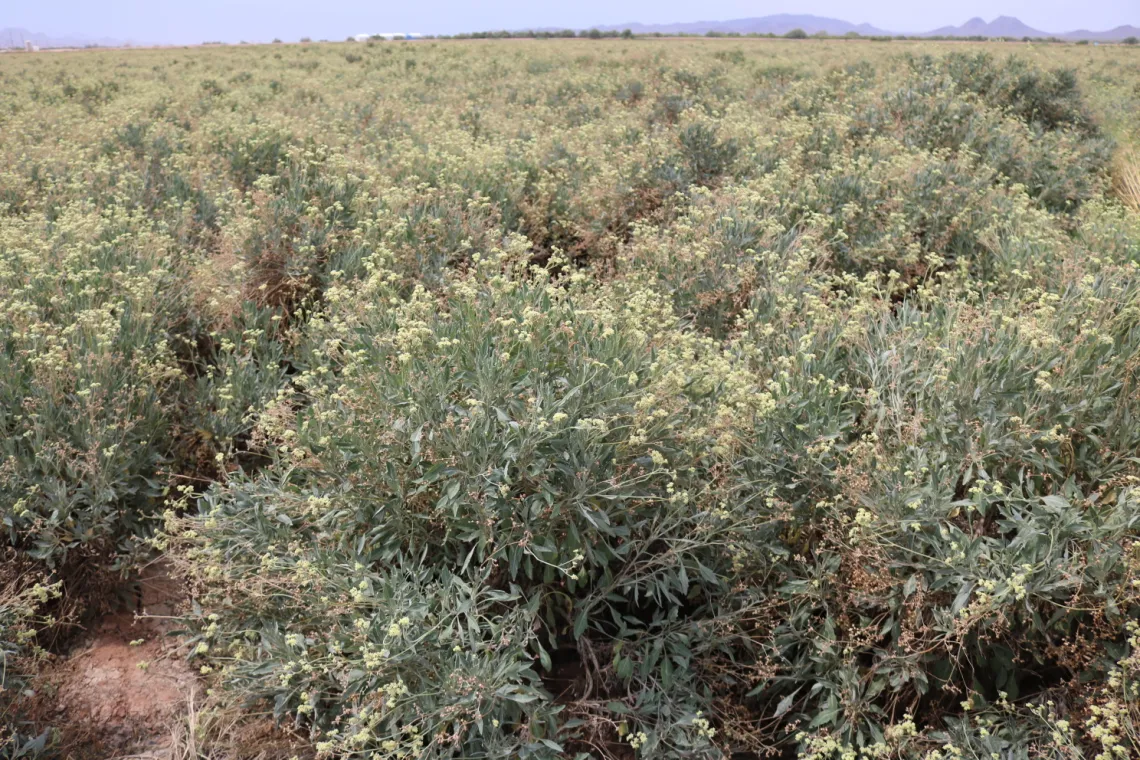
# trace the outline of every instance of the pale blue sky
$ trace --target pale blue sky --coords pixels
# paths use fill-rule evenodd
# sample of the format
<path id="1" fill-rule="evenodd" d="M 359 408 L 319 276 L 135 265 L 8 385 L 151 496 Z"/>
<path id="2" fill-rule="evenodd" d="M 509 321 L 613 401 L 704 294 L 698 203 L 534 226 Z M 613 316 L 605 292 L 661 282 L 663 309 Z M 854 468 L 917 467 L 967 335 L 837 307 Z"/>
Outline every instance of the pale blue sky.
<path id="1" fill-rule="evenodd" d="M 917 0 L 707 0 L 684 2 L 677 0 L 577 0 L 573 3 L 536 0 L 373 0 L 83 0 L 1 0 L 0 27 L 21 27 L 55 36 L 72 35 L 125 38 L 158 43 L 196 43 L 204 40 L 267 41 L 275 37 L 293 41 L 302 36 L 335 39 L 362 32 L 409 31 L 444 34 L 488 29 L 542 27 L 581 27 L 637 21 L 651 23 L 726 19 L 782 13 L 809 13 L 873 25 L 893 31 L 924 31 L 947 24 L 960 24 L 972 17 L 1016 16 L 1032 27 L 1051 33 L 1081 28 L 1101 30 L 1124 24 L 1140 25 L 1140 0 L 960 0 L 946 3 Z"/>

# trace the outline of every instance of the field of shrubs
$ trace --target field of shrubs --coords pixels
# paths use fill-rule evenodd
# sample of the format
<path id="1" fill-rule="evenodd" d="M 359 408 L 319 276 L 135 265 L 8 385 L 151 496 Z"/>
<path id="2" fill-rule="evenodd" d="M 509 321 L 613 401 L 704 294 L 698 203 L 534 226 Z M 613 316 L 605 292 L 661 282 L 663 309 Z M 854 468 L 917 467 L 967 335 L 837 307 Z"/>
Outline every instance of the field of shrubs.
<path id="1" fill-rule="evenodd" d="M 1140 758 L 1140 162 L 1140 49 L 1119 47 L 736 40 L 511 40 L 270 46 L 0 55 L 0 758 L 50 756 L 67 734 L 28 709 L 38 670 L 65 653 L 84 623 L 114 608 L 139 566 L 161 555 L 186 588 L 185 651 L 218 712 L 270 715 L 316 758 L 743 758 L 992 760 Z M 201 735 L 196 757 L 248 757 Z"/>

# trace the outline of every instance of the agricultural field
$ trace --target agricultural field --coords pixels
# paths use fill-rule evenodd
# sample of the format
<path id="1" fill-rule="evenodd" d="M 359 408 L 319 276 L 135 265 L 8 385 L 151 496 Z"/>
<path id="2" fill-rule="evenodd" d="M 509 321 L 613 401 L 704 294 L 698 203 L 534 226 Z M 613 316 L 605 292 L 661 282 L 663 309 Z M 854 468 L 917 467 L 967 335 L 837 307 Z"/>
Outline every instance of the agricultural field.
<path id="1" fill-rule="evenodd" d="M 381 42 L 0 55 L 0 758 L 131 756 L 147 732 L 169 739 L 159 758 L 802 758 L 814 760 L 1140 758 L 1140 161 L 1140 48 L 1124 46 L 725 39 Z M 110 618 L 122 622 L 122 645 L 99 662 L 178 681 L 170 714 L 82 711 L 129 674 L 68 685 L 65 674 Z M 154 568 L 179 591 L 161 629 L 131 627 Z M 131 645 L 165 660 L 130 660 Z"/>

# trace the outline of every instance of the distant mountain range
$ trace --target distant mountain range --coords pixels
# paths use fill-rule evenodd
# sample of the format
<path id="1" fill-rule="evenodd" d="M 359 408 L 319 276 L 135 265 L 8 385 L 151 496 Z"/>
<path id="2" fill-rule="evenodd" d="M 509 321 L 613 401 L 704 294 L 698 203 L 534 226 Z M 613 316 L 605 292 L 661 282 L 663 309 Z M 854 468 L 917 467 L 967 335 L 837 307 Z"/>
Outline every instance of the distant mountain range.
<path id="1" fill-rule="evenodd" d="M 1008 16 L 1000 16 L 988 23 L 979 17 L 973 18 L 960 26 L 946 26 L 927 32 L 923 36 L 969 37 L 974 36 L 999 37 L 1037 37 L 1062 36 L 1041 31 L 1028 26 L 1016 18 Z"/>
<path id="2" fill-rule="evenodd" d="M 922 34 L 922 36 L 969 37 L 973 36 L 1022 38 L 1023 37 L 1056 37 L 1069 40 L 1109 41 L 1118 41 L 1131 37 L 1140 37 L 1140 27 L 1124 25 L 1105 31 L 1078 30 L 1060 33 L 1045 32 L 1028 26 L 1015 17 L 1000 16 L 988 23 L 981 18 L 976 17 L 957 27 L 944 27 Z"/>
<path id="3" fill-rule="evenodd" d="M 1075 41 L 1080 40 L 1111 42 L 1133 37 L 1140 38 L 1140 26 L 1124 25 L 1105 31 L 1078 30 L 1059 33 L 1042 31 L 1031 27 L 1014 17 L 1000 16 L 989 22 L 976 17 L 959 26 L 947 26 L 925 32 L 903 33 L 885 30 L 866 23 L 856 24 L 844 20 L 805 14 L 777 14 L 765 16 L 716 21 L 704 21 L 658 24 L 629 23 L 594 27 L 602 31 L 619 31 L 628 29 L 637 34 L 705 34 L 709 32 L 783 35 L 798 28 L 811 35 L 822 32 L 832 36 L 842 36 L 852 32 L 865 36 L 896 36 L 902 34 L 914 37 L 1007 37 L 1019 39 L 1025 37 L 1041 38 L 1052 37 Z M 105 37 L 94 38 L 81 35 L 54 36 L 19 28 L 0 28 L 0 48 L 23 48 L 26 40 L 41 48 L 117 47 L 153 44 Z"/>
<path id="4" fill-rule="evenodd" d="M 0 49 L 7 48 L 25 48 L 25 41 L 30 41 L 35 45 L 41 48 L 79 48 L 91 46 L 106 47 L 121 47 L 125 45 L 140 44 L 135 42 L 104 37 L 92 38 L 78 35 L 72 36 L 53 36 L 20 28 L 5 28 L 0 30 Z"/>
<path id="5" fill-rule="evenodd" d="M 704 34 L 711 32 L 749 34 L 771 34 L 782 35 L 799 28 L 809 34 L 825 33 L 832 36 L 840 36 L 853 32 L 866 36 L 894 36 L 902 33 L 884 30 L 868 24 L 855 24 L 843 20 L 804 14 L 777 14 L 768 16 L 716 21 L 699 21 L 683 23 L 655 24 L 631 23 L 596 27 L 601 31 L 629 29 L 636 34 Z M 1118 41 L 1132 36 L 1140 37 L 1140 28 L 1128 24 L 1105 31 L 1078 30 L 1060 33 L 1046 32 L 1030 27 L 1014 17 L 1000 16 L 989 22 L 976 17 L 959 26 L 948 26 L 926 32 L 910 33 L 906 36 L 931 37 L 937 36 L 950 37 L 1056 37 L 1069 40 Z"/>
<path id="6" fill-rule="evenodd" d="M 805 14 L 777 14 L 769 16 L 718 21 L 699 21 L 686 23 L 652 24 L 633 23 L 598 27 L 601 31 L 630 29 L 634 34 L 703 34 L 711 32 L 750 34 L 785 34 L 797 28 L 811 34 L 823 32 L 838 37 L 853 31 L 866 36 L 891 34 L 868 24 L 854 24 L 842 20 Z"/>

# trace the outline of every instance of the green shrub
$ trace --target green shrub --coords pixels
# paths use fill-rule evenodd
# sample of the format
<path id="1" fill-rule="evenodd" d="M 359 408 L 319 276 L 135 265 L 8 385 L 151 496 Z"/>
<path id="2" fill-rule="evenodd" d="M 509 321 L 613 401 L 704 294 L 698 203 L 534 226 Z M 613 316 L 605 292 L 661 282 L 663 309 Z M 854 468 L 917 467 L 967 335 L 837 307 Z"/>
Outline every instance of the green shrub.
<path id="1" fill-rule="evenodd" d="M 681 175 L 683 186 L 694 184 L 707 186 L 731 170 L 739 154 L 739 147 L 734 139 L 719 140 L 715 129 L 703 124 L 694 124 L 688 126 L 681 131 L 678 137 L 680 145 L 680 158 L 684 169 Z"/>
<path id="2" fill-rule="evenodd" d="M 44 608 L 62 594 L 58 585 L 38 583 L 38 574 L 10 550 L 4 552 L 4 569 L 0 574 L 0 757 L 17 759 L 46 756 L 52 733 L 32 725 L 26 709 L 28 702 L 27 679 L 46 654 L 36 643 L 37 630 L 54 622 L 45 615 Z"/>
<path id="3" fill-rule="evenodd" d="M 179 239 L 151 228 L 145 214 L 168 205 L 156 204 L 146 212 L 121 208 L 104 213 L 85 203 L 73 202 L 50 217 L 41 213 L 6 218 L 0 227 L 0 425 L 0 516 L 6 541 L 20 565 L 61 584 L 66 610 L 82 617 L 114 601 L 99 597 L 153 551 L 147 541 L 172 487 L 214 472 L 218 452 L 241 451 L 252 424 L 251 409 L 275 396 L 283 375 L 281 348 L 272 314 L 252 306 L 211 325 L 208 303 L 199 302 L 186 282 L 194 268 L 177 250 Z M 198 213 L 192 201 L 171 216 Z M 195 240 L 212 231 L 204 224 Z M 120 199 L 136 197 L 124 189 Z"/>
<path id="4" fill-rule="evenodd" d="M 285 159 L 288 142 L 287 138 L 271 133 L 238 141 L 228 148 L 228 157 L 229 167 L 236 184 L 243 189 L 249 189 L 261 175 L 276 176 Z"/>
<path id="5" fill-rule="evenodd" d="M 958 87 L 977 94 L 989 105 L 1005 109 L 1028 123 L 1049 130 L 1071 127 L 1091 131 L 1092 126 L 1077 86 L 1076 72 L 1070 69 L 1040 71 L 1018 57 L 1011 57 L 1000 65 L 988 54 L 946 56 L 942 66 Z"/>
<path id="6" fill-rule="evenodd" d="M 310 717 L 315 739 L 332 747 L 376 747 L 420 739 L 431 756 L 558 752 L 555 742 L 575 741 L 538 676 L 575 649 L 609 659 L 603 688 L 631 719 L 658 725 L 649 741 L 708 747 L 700 728 L 701 680 L 670 675 L 693 648 L 716 658 L 724 643 L 692 627 L 727 589 L 721 573 L 732 562 L 723 542 L 746 527 L 749 519 L 725 506 L 712 513 L 692 510 L 694 476 L 705 467 L 703 450 L 731 415 L 762 412 L 766 394 L 750 395 L 737 376 L 718 379 L 719 364 L 694 364 L 711 349 L 676 332 L 667 308 L 651 295 L 573 288 L 573 297 L 542 281 L 521 282 L 495 274 L 501 263 L 484 261 L 485 274 L 450 281 L 437 298 L 418 290 L 409 301 L 392 303 L 391 276 L 378 258 L 367 282 L 328 294 L 335 311 L 312 325 L 313 360 L 300 382 L 312 404 L 294 421 L 287 409 L 264 415 L 281 427 L 264 426 L 259 435 L 275 442 L 278 462 L 261 477 L 237 479 L 206 498 L 205 514 L 181 540 L 202 591 L 203 613 L 218 621 L 202 644 L 239 655 L 226 672 L 230 685 Z M 216 604 L 225 588 L 296 582 L 301 572 L 330 606 L 315 617 L 294 605 L 292 592 L 237 607 Z M 291 641 L 303 641 L 307 661 L 329 664 L 285 678 L 278 666 Z M 230 634 L 259 620 L 293 621 L 256 647 Z M 568 709 L 581 714 L 587 741 L 595 741 L 600 717 L 615 714 L 586 700 Z M 386 694 L 383 711 L 363 714 L 355 696 Z M 470 668 L 494 674 L 494 689 L 469 692 L 462 683 L 487 683 Z M 295 561 L 277 564 L 275 546 L 295 546 Z M 733 389 L 716 405 L 705 398 L 727 380 Z M 332 729 L 368 719 L 368 733 Z M 439 731 L 455 721 L 460 733 L 445 742 Z M 691 609 L 691 620 L 676 618 L 678 603 Z M 362 340 L 345 342 L 347 323 Z M 375 606 L 396 592 L 407 598 Z M 356 377 L 354 393 L 339 377 Z M 367 302 L 393 305 L 362 311 Z"/>
<path id="7" fill-rule="evenodd" d="M 127 217 L 100 219 L 77 207 L 66 210 L 53 225 L 33 218 L 7 227 L 5 244 L 0 245 L 0 346 L 0 413 L 5 435 L 0 446 L 0 491 L 8 542 L 54 568 L 88 561 L 97 567 L 97 559 L 80 560 L 89 553 L 104 557 L 128 550 L 134 537 L 146 533 L 145 518 L 160 502 L 163 483 L 159 473 L 172 448 L 171 411 L 178 403 L 178 367 L 170 326 L 179 319 L 178 304 L 167 297 L 173 275 L 143 236 L 133 236 Z"/>
<path id="8" fill-rule="evenodd" d="M 882 741 L 907 706 L 928 700 L 929 710 L 953 714 L 962 698 L 980 708 L 1001 704 L 1020 731 L 1035 721 L 1005 702 L 1062 689 L 1064 681 L 1103 679 L 1105 661 L 1121 656 L 1115 644 L 1140 601 L 1132 576 L 1137 508 L 1131 464 L 1133 397 L 1099 370 L 1118 378 L 1137 334 L 1133 317 L 1120 318 L 1107 301 L 1135 303 L 1134 283 L 1071 288 L 1057 299 L 1044 294 L 982 302 L 977 308 L 903 303 L 894 315 L 879 311 L 856 328 L 846 307 L 806 327 L 791 365 L 804 367 L 780 383 L 775 412 L 752 434 L 743 434 L 740 483 L 748 483 L 735 500 L 763 498 L 777 507 L 780 539 L 768 550 L 781 583 L 765 629 L 773 675 L 766 688 L 768 710 L 789 711 L 835 740 L 856 747 Z M 1074 636 L 1100 619 L 1110 630 L 1098 654 L 1071 660 L 1049 643 Z M 762 365 L 788 366 L 796 333 L 783 328 L 755 358 Z M 1074 317 L 1084 327 L 1079 338 L 1068 333 Z M 857 355 L 843 351 L 847 339 L 861 347 Z M 984 715 L 959 725 L 986 727 Z M 770 316 L 755 323 L 766 333 L 773 323 Z M 839 620 L 828 610 L 845 610 Z"/>

